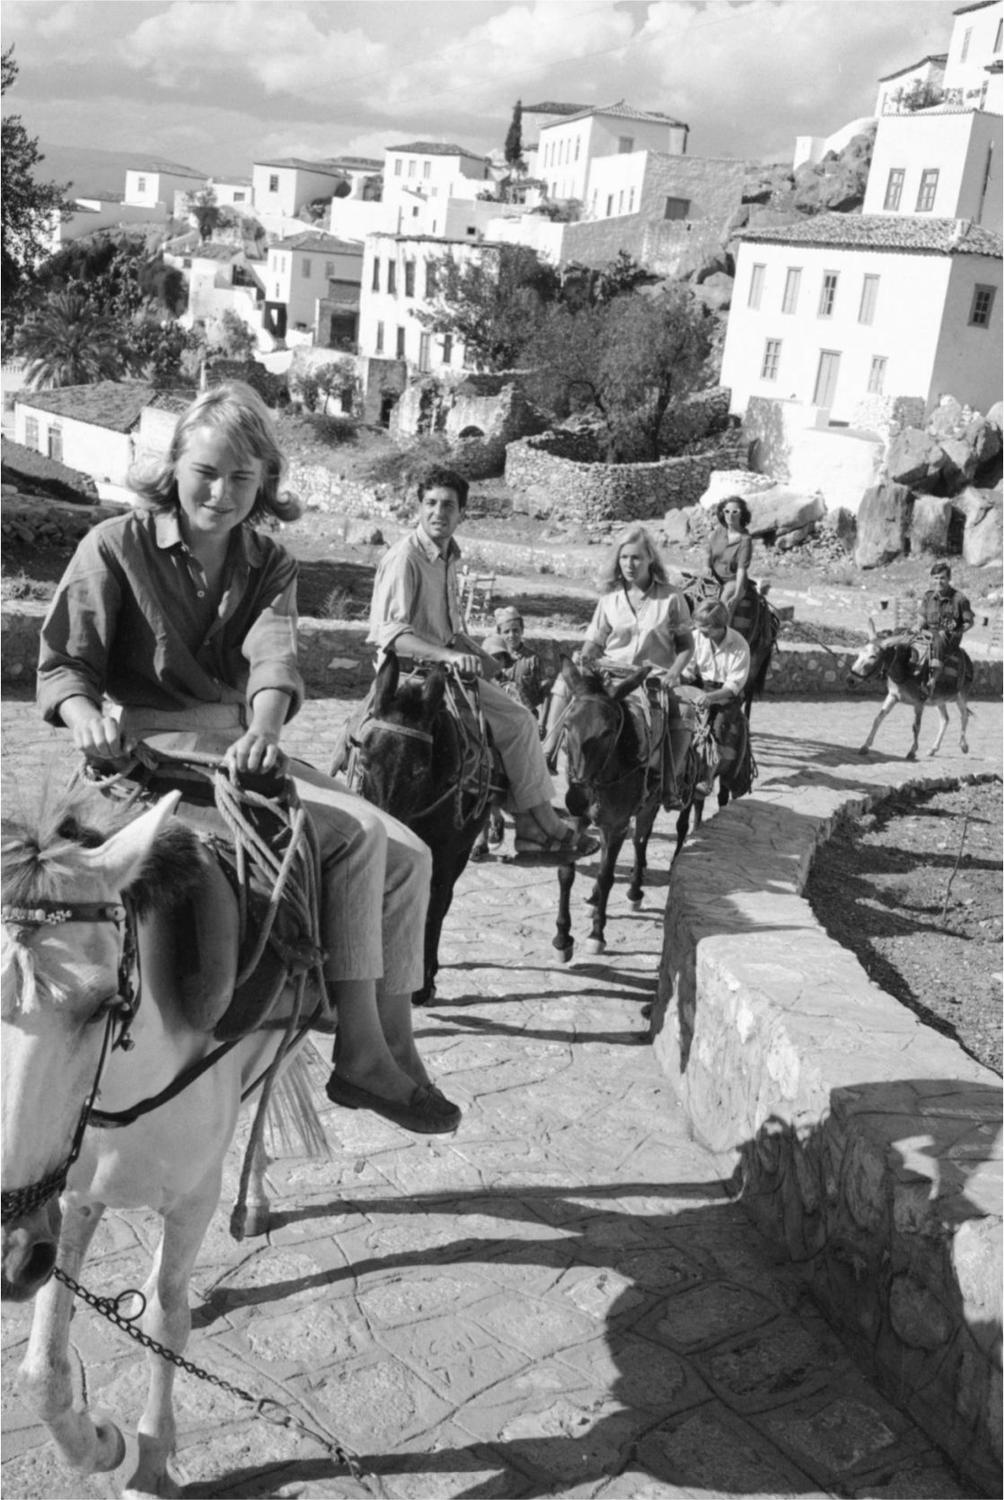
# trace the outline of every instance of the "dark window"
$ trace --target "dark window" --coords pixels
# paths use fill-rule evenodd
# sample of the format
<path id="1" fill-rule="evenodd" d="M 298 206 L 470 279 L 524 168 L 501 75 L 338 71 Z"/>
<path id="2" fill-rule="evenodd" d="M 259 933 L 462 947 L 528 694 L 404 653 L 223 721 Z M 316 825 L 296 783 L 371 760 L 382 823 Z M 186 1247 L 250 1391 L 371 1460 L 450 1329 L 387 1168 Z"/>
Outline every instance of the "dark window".
<path id="1" fill-rule="evenodd" d="M 405 328 L 398 326 L 396 333 L 396 356 L 400 359 L 405 358 Z"/>
<path id="2" fill-rule="evenodd" d="M 779 339 L 769 339 L 765 341 L 764 352 L 761 369 L 761 379 L 768 380 L 777 380 L 782 343 Z"/>
<path id="3" fill-rule="evenodd" d="M 49 459 L 62 463 L 63 455 L 62 432 L 58 426 L 51 426 L 48 431 L 48 439 L 47 446 Z"/>
<path id="4" fill-rule="evenodd" d="M 25 422 L 25 446 L 38 451 L 39 449 L 39 430 L 37 417 L 26 417 Z"/>
<path id="5" fill-rule="evenodd" d="M 994 286 L 977 284 L 974 288 L 973 298 L 970 311 L 969 325 L 979 327 L 989 327 L 996 289 Z"/>
<path id="6" fill-rule="evenodd" d="M 761 303 L 766 269 L 765 264 L 759 263 L 752 265 L 748 297 L 748 307 L 759 310 Z"/>
<path id="7" fill-rule="evenodd" d="M 389 261 L 387 267 L 387 294 L 396 294 L 396 263 L 393 261 Z"/>
<path id="8" fill-rule="evenodd" d="M 905 169 L 899 168 L 892 168 L 889 173 L 884 202 L 884 209 L 890 211 L 897 211 L 900 206 L 905 177 Z"/>
<path id="9" fill-rule="evenodd" d="M 372 291 L 379 292 L 380 288 L 380 260 L 377 256 L 373 262 Z"/>
<path id="10" fill-rule="evenodd" d="M 427 261 L 425 268 L 425 297 L 430 298 L 435 297 L 437 290 L 437 268 L 434 261 Z"/>
<path id="11" fill-rule="evenodd" d="M 618 140 L 618 154 L 625 154 L 634 152 L 635 143 L 633 137 L 622 136 Z"/>
<path id="12" fill-rule="evenodd" d="M 684 220 L 689 216 L 690 200 L 678 197 L 668 196 L 665 201 L 664 220 Z"/>
<path id="13" fill-rule="evenodd" d="M 453 345 L 453 339 L 451 334 L 445 334 L 443 340 L 442 361 L 444 365 L 449 365 L 452 359 Z"/>
<path id="14" fill-rule="evenodd" d="M 838 278 L 838 274 L 834 272 L 824 272 L 818 311 L 818 317 L 829 317 L 833 314 Z"/>
<path id="15" fill-rule="evenodd" d="M 933 210 L 939 178 L 939 169 L 927 169 L 922 172 L 916 207 L 916 212 L 929 212 Z"/>
<path id="16" fill-rule="evenodd" d="M 384 323 L 380 320 L 376 326 L 375 350 L 377 354 L 383 353 L 384 347 Z"/>
<path id="17" fill-rule="evenodd" d="M 404 269 L 404 293 L 406 297 L 413 298 L 415 295 L 415 261 L 406 261 Z"/>
<path id="18" fill-rule="evenodd" d="M 278 192 L 279 188 L 279 178 L 278 174 L 270 174 L 268 186 L 268 191 L 272 193 Z"/>

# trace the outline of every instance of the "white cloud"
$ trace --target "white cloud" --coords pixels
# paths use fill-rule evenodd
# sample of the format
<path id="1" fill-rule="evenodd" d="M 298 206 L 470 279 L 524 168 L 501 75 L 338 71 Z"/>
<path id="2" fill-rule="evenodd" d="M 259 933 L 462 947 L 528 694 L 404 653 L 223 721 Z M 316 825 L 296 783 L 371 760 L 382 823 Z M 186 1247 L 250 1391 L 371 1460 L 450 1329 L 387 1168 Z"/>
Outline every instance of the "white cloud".
<path id="1" fill-rule="evenodd" d="M 285 92 L 302 96 L 323 94 L 336 87 L 352 86 L 362 76 L 383 72 L 389 64 L 387 48 L 358 30 L 319 30 L 307 9 L 297 4 L 255 3 L 251 0 L 216 5 L 177 0 L 164 11 L 145 19 L 119 43 L 118 54 L 126 65 L 149 73 L 161 87 L 187 87 L 206 74 L 242 73 L 262 86 L 267 94 Z"/>

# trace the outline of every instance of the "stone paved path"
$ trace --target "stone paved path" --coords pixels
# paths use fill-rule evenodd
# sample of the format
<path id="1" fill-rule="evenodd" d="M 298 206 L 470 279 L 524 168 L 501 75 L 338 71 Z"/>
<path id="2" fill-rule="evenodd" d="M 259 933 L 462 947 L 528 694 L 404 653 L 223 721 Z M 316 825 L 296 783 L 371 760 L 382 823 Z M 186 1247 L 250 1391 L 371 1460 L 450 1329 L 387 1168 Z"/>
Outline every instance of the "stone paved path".
<path id="1" fill-rule="evenodd" d="M 275 1160 L 276 1222 L 267 1242 L 231 1243 L 222 1211 L 211 1226 L 192 1283 L 195 1328 L 188 1354 L 237 1384 L 284 1401 L 319 1432 L 350 1444 L 371 1471 L 370 1490 L 396 1500 L 559 1495 L 623 1500 L 728 1495 L 951 1497 L 968 1495 L 918 1429 L 880 1397 L 804 1298 L 795 1274 L 775 1262 L 692 1139 L 648 1048 L 642 1007 L 654 994 L 670 843 L 668 819 L 652 841 L 650 898 L 638 913 L 614 895 L 607 954 L 556 968 L 550 951 L 556 879 L 496 862 L 468 874 L 449 921 L 439 1000 L 416 1017 L 421 1046 L 448 1094 L 465 1106 L 465 1121 L 453 1139 L 411 1137 L 375 1117 L 324 1106 L 330 1161 Z M 182 1495 L 353 1497 L 366 1493 L 311 1440 L 266 1424 L 228 1396 L 181 1374 L 176 1387 Z M 825 776 L 882 782 L 903 763 L 855 757 L 876 703 L 795 704 L 777 700 L 759 706 L 754 721 L 762 780 L 805 782 L 806 768 L 823 756 Z M 29 1315 L 15 1307 L 4 1318 L 3 1483 L 6 1500 L 65 1500 L 118 1494 L 123 1475 L 68 1478 L 13 1386 Z M 81 1309 L 72 1327 L 91 1403 L 112 1410 L 130 1428 L 139 1413 L 143 1359 L 122 1336 Z M 7 703 L 3 723 L 5 793 L 11 801 L 66 768 L 63 739 L 39 727 L 29 704 Z M 89 1263 L 88 1284 L 105 1294 L 142 1281 L 156 1226 L 153 1215 L 111 1215 Z M 946 775 L 1000 771 L 1001 708 L 978 703 L 970 757 L 959 756 L 955 720 L 936 766 Z M 290 746 L 317 761 L 341 711 L 337 704 L 308 704 Z M 903 754 L 910 722 L 904 712 L 886 724 L 879 744 Z M 577 935 L 586 933 L 585 880 L 577 882 L 574 909 Z M 316 1061 L 319 1098 L 327 1066 Z"/>

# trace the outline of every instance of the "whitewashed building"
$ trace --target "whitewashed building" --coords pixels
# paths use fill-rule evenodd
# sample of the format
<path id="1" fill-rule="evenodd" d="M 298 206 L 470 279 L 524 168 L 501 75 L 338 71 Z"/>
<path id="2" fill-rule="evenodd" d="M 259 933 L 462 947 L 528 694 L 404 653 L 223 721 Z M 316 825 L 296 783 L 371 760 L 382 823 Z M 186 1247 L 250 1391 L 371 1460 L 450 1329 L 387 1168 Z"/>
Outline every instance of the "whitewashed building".
<path id="1" fill-rule="evenodd" d="M 915 62 L 904 66 L 879 79 L 874 113 L 876 117 L 903 112 L 909 105 L 909 101 L 927 90 L 940 92 L 943 85 L 947 53 L 927 55 Z"/>
<path id="2" fill-rule="evenodd" d="M 449 335 L 433 334 L 422 325 L 415 314 L 431 310 L 436 294 L 434 262 L 448 253 L 460 263 L 479 256 L 490 255 L 498 246 L 447 241 L 438 236 L 378 234 L 366 238 L 359 322 L 359 353 L 364 356 L 406 362 L 411 370 L 423 373 L 464 369 L 464 345 Z"/>
<path id="3" fill-rule="evenodd" d="M 388 232 L 445 235 L 447 202 L 452 199 L 476 200 L 479 193 L 491 188 L 489 159 L 456 144 L 416 141 L 387 148 L 383 174 L 383 202 L 386 212 L 385 225 Z"/>
<path id="4" fill-rule="evenodd" d="M 631 155 L 647 150 L 672 154 L 685 154 L 689 129 L 686 124 L 663 113 L 635 109 L 622 101 L 612 105 L 591 107 L 574 114 L 557 116 L 541 126 L 535 162 L 535 174 L 546 183 L 550 199 L 590 201 L 591 171 L 594 163 L 605 158 Z"/>
<path id="5" fill-rule="evenodd" d="M 87 385 L 18 394 L 15 403 L 15 441 L 96 479 L 117 486 L 126 486 L 129 470 L 136 455 L 136 440 L 142 411 L 154 394 L 154 387 L 140 381 L 102 382 Z"/>
<path id="6" fill-rule="evenodd" d="M 967 218 L 991 228 L 999 228 L 1004 204 L 1002 189 L 1002 116 L 966 106 L 942 105 L 916 113 L 888 115 L 879 120 L 862 210 L 866 214 L 926 215 L 942 218 Z"/>
<path id="7" fill-rule="evenodd" d="M 974 108 L 988 107 L 988 97 L 995 88 L 999 90 L 1001 62 L 1004 51 L 1004 0 L 978 0 L 956 9 L 943 80 L 946 102 L 967 105 Z M 1000 103 L 989 103 L 1000 111 Z"/>
<path id="8" fill-rule="evenodd" d="M 317 231 L 297 234 L 269 247 L 265 272 L 265 318 L 267 330 L 281 340 L 291 331 L 310 335 L 325 344 L 329 341 L 323 329 L 319 328 L 319 302 L 332 299 L 342 307 L 358 307 L 363 258 L 363 244 L 341 240 Z"/>
<path id="9" fill-rule="evenodd" d="M 196 192 L 205 187 L 207 179 L 205 174 L 178 164 L 154 158 L 145 161 L 137 159 L 136 165 L 127 168 L 125 175 L 124 204 L 148 208 L 163 207 L 168 213 L 173 211 L 176 193 Z"/>
<path id="10" fill-rule="evenodd" d="M 1002 235 L 966 220 L 914 216 L 828 214 L 792 225 L 744 231 L 737 258 L 735 288 L 724 351 L 721 380 L 732 392 L 732 411 L 742 414 L 753 396 L 803 404 L 807 425 L 851 422 L 859 405 L 870 397 L 920 398 L 928 409 L 946 392 L 982 411 L 1000 399 L 1002 350 L 1001 327 Z"/>

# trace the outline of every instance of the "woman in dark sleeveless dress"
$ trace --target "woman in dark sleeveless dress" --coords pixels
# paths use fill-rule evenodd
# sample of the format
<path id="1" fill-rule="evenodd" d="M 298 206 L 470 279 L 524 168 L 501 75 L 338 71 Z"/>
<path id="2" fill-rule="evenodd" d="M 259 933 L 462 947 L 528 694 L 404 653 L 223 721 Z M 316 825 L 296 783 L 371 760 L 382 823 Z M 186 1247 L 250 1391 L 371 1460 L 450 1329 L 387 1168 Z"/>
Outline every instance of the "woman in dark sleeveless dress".
<path id="1" fill-rule="evenodd" d="M 728 624 L 748 640 L 756 624 L 759 599 L 757 585 L 749 575 L 753 542 L 748 530 L 751 513 L 745 501 L 739 496 L 729 496 L 720 501 L 715 510 L 718 525 L 710 540 L 708 552 L 708 569 L 718 586 L 721 600 L 728 610 Z"/>

